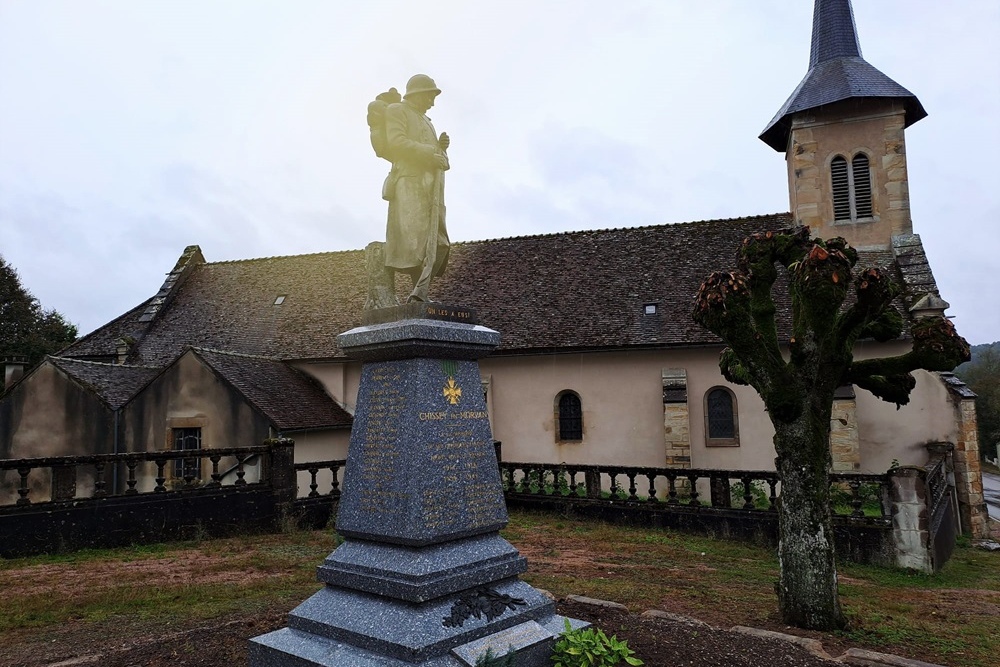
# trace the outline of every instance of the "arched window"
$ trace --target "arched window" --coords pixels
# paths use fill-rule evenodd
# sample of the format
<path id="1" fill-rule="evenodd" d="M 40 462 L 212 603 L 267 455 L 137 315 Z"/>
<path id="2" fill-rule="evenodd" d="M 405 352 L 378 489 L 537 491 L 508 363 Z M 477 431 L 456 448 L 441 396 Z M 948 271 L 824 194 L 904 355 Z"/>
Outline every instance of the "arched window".
<path id="1" fill-rule="evenodd" d="M 706 442 L 706 446 L 739 446 L 738 418 L 736 396 L 726 387 L 714 387 L 706 393 L 704 402 Z"/>
<path id="2" fill-rule="evenodd" d="M 556 415 L 557 441 L 583 441 L 583 425 L 582 406 L 580 398 L 574 391 L 564 391 L 557 396 Z"/>
<path id="3" fill-rule="evenodd" d="M 841 155 L 835 156 L 830 165 L 834 215 L 835 221 L 857 221 L 873 217 L 873 205 L 870 162 L 866 154 L 860 152 L 855 154 L 850 163 Z"/>

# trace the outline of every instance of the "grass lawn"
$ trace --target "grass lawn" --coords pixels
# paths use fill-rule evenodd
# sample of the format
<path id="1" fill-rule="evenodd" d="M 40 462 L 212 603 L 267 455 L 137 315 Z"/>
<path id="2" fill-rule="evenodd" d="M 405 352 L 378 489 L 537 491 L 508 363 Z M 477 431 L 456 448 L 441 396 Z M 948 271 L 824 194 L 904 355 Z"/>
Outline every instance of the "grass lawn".
<path id="1" fill-rule="evenodd" d="M 318 589 L 314 569 L 335 546 L 331 530 L 175 543 L 0 561 L 0 665 L 15 662 L 5 650 L 27 654 L 52 641 L 118 641 L 132 636 L 261 614 L 284 613 Z M 623 527 L 547 514 L 514 512 L 504 535 L 528 557 L 529 572 L 522 578 L 561 597 L 572 593 L 622 602 L 635 612 L 655 608 L 690 615 L 717 626 L 747 625 L 785 631 L 778 619 L 773 588 L 778 568 L 773 549 L 655 529 Z M 980 551 L 962 542 L 941 574 L 925 575 L 900 570 L 841 564 L 841 600 L 852 627 L 840 636 L 801 632 L 836 648 L 855 646 L 958 667 L 995 665 L 1000 646 L 1000 554 Z"/>

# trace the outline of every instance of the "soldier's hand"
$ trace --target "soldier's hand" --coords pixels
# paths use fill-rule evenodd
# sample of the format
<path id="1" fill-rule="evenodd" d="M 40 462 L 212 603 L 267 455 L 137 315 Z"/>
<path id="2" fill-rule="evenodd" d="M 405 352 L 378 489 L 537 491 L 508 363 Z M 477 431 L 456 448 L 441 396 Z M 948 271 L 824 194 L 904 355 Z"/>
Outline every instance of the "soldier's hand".
<path id="1" fill-rule="evenodd" d="M 435 164 L 436 168 L 443 171 L 449 169 L 449 162 L 447 156 L 442 153 L 436 153 L 434 157 L 435 159 Z"/>
<path id="2" fill-rule="evenodd" d="M 438 142 L 441 149 L 447 151 L 450 145 L 450 138 L 446 132 L 442 132 Z"/>

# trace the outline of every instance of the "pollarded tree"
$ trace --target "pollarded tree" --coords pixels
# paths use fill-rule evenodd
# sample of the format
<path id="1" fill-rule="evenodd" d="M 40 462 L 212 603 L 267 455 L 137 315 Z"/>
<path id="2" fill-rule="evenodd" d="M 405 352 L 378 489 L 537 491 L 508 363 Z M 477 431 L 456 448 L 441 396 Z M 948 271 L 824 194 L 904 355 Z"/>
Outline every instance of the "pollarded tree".
<path id="1" fill-rule="evenodd" d="M 53 310 L 43 310 L 37 300 L 21 283 L 17 271 L 0 256 L 0 360 L 9 356 L 25 357 L 31 366 L 48 354 L 56 351 L 76 340 L 77 328 L 66 322 L 62 315 Z"/>
<path id="2" fill-rule="evenodd" d="M 846 626 L 838 600 L 832 524 L 829 504 L 830 424 L 834 392 L 840 385 L 853 384 L 899 406 L 906 403 L 915 384 L 912 370 L 948 371 L 969 357 L 969 346 L 947 319 L 932 316 L 911 324 L 912 350 L 900 356 L 853 361 L 854 343 L 865 336 L 881 342 L 897 339 L 903 331 L 903 319 L 891 303 L 900 291 L 889 275 L 877 268 L 867 268 L 852 276 L 859 256 L 843 239 L 810 239 L 808 226 L 755 234 L 742 241 L 736 271 L 712 273 L 699 288 L 693 313 L 694 319 L 726 342 L 720 361 L 721 372 L 729 382 L 753 386 L 762 397 L 775 430 L 776 465 L 781 478 L 778 600 L 785 623 L 808 629 L 833 630 Z M 779 341 L 772 288 L 779 275 L 778 265 L 787 270 L 793 327 L 788 341 Z M 845 305 L 852 284 L 856 299 Z"/>

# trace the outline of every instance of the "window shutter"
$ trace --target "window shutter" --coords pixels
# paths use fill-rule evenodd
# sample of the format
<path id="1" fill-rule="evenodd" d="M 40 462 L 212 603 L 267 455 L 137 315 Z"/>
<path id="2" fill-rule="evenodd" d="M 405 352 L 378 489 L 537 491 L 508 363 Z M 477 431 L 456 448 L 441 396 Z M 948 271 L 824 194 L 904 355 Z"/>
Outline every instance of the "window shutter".
<path id="1" fill-rule="evenodd" d="M 834 214 L 835 221 L 851 220 L 850 189 L 847 160 L 841 156 L 836 156 L 831 163 L 831 174 Z"/>
<path id="2" fill-rule="evenodd" d="M 873 216 L 872 191 L 869 160 L 867 155 L 859 153 L 852 158 L 852 165 L 856 218 L 869 218 Z"/>

